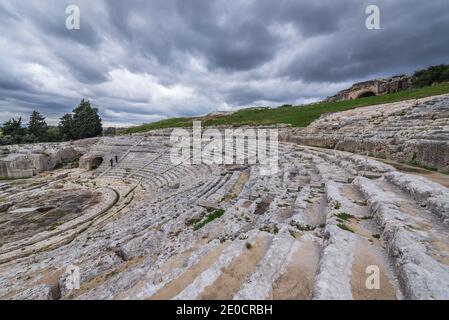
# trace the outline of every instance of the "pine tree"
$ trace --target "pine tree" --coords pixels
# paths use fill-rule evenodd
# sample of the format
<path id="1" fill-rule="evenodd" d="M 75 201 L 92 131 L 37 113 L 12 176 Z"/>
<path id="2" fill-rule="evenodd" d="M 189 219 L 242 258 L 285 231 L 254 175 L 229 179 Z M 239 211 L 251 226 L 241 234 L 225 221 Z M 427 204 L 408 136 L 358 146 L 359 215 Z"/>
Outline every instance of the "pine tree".
<path id="1" fill-rule="evenodd" d="M 22 128 L 22 119 L 20 116 L 17 120 L 13 118 L 8 121 L 4 123 L 2 129 L 3 135 L 8 136 L 16 137 L 23 136 L 25 132 L 24 128 Z"/>
<path id="2" fill-rule="evenodd" d="M 74 140 L 87 138 L 94 137 L 101 135 L 103 130 L 102 127 L 102 121 L 98 113 L 98 109 L 92 108 L 89 101 L 83 99 L 78 106 L 74 109 L 72 114 L 67 114 L 62 117 L 60 121 L 59 128 L 60 133 L 64 140 L 74 139 Z"/>
<path id="3" fill-rule="evenodd" d="M 45 121 L 45 117 L 44 117 L 37 111 L 33 111 L 33 112 L 30 117 L 30 119 L 28 125 L 28 130 L 29 134 L 33 135 L 36 137 L 37 141 L 41 142 L 46 140 L 46 136 L 48 128 L 48 127 Z"/>
<path id="4" fill-rule="evenodd" d="M 24 137 L 26 133 L 26 129 L 22 127 L 22 118 L 19 117 L 17 120 L 13 118 L 3 124 L 2 129 L 3 141 L 6 141 L 6 144 L 12 144 L 21 143 L 24 141 Z"/>
<path id="5" fill-rule="evenodd" d="M 98 109 L 92 108 L 90 102 L 83 99 L 79 105 L 73 111 L 73 130 L 72 132 L 75 139 L 80 139 L 93 137 L 98 136 L 102 134 L 102 121 L 98 114 Z"/>
<path id="6" fill-rule="evenodd" d="M 74 129 L 72 128 L 74 127 L 73 122 L 73 116 L 70 114 L 66 114 L 61 117 L 60 121 L 59 126 L 58 125 L 60 135 L 63 140 L 70 140 L 75 138 L 73 134 Z"/>

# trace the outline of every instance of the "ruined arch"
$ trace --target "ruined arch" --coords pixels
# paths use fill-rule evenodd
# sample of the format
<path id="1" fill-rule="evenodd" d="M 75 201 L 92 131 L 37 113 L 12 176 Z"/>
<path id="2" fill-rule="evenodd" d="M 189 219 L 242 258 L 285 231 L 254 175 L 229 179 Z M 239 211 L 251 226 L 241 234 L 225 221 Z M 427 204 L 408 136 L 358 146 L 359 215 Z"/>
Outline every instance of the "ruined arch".
<path id="1" fill-rule="evenodd" d="M 367 97 L 376 96 L 376 93 L 373 91 L 367 90 L 362 92 L 357 95 L 356 99 L 363 98 Z"/>
<path id="2" fill-rule="evenodd" d="M 97 169 L 103 162 L 104 161 L 103 157 L 97 157 L 93 159 L 92 160 L 90 165 L 91 169 L 92 170 Z"/>
<path id="3" fill-rule="evenodd" d="M 88 153 L 81 157 L 79 163 L 79 167 L 86 170 L 93 170 L 99 167 L 104 161 L 104 157 L 105 155 L 101 153 Z"/>

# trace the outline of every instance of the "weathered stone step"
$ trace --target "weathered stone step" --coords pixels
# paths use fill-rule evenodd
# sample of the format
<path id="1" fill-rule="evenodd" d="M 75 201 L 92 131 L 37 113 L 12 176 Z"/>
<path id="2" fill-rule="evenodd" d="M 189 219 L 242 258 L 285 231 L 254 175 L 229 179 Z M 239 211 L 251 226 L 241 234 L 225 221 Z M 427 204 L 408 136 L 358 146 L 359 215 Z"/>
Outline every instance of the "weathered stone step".
<path id="1" fill-rule="evenodd" d="M 354 193 L 350 185 L 343 185 L 329 180 L 326 186 L 326 192 L 328 203 L 328 209 L 327 222 L 325 230 L 325 242 L 313 295 L 314 299 L 396 299 L 402 296 L 398 288 L 397 281 L 382 248 L 377 244 L 372 233 L 373 229 L 366 225 L 367 212 L 358 195 Z M 373 291 L 366 287 L 367 276 L 365 272 L 373 263 L 381 272 L 380 282 L 383 290 Z"/>
<path id="2" fill-rule="evenodd" d="M 448 239 L 447 228 L 438 228 L 432 220 L 430 225 L 426 223 L 426 219 L 423 220 L 423 215 L 429 217 L 430 213 L 426 213 L 424 209 L 415 207 L 412 201 L 400 198 L 396 195 L 383 189 L 373 181 L 362 177 L 357 177 L 353 184 L 368 198 L 369 210 L 378 223 L 382 231 L 381 238 L 386 244 L 389 255 L 393 260 L 406 298 L 413 299 L 449 299 L 449 269 L 448 250 L 438 243 Z"/>
<path id="3" fill-rule="evenodd" d="M 252 271 L 255 260 L 259 261 L 265 250 L 264 248 L 260 254 L 257 252 L 255 258 L 248 255 L 252 252 L 246 248 L 246 242 L 251 243 L 253 247 L 266 247 L 266 242 L 272 238 L 268 235 L 261 235 L 261 238 L 258 238 L 257 233 L 253 234 L 248 240 L 235 240 L 225 249 L 216 262 L 203 272 L 183 290 L 173 298 L 182 300 L 189 299 L 198 299 L 202 298 L 211 299 L 216 299 L 224 296 L 230 299 L 240 287 L 248 272 Z M 246 265 L 236 259 L 245 259 Z M 217 290 L 218 286 L 221 289 Z M 250 270 L 247 269 L 249 266 Z"/>

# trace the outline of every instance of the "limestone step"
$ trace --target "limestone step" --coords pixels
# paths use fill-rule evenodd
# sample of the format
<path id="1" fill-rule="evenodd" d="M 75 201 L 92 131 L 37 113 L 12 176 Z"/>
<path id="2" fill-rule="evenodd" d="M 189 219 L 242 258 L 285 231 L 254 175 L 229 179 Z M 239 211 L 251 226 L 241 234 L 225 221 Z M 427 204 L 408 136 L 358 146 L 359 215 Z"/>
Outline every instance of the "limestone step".
<path id="1" fill-rule="evenodd" d="M 445 244 L 449 236 L 449 231 L 436 216 L 416 203 L 407 195 L 398 190 L 393 186 L 381 181 L 376 182 L 362 177 L 357 177 L 354 181 L 354 185 L 368 198 L 369 210 L 378 223 L 382 231 L 381 237 L 387 247 L 388 252 L 394 263 L 403 287 L 405 297 L 411 299 L 447 299 L 449 295 L 449 249 Z"/>

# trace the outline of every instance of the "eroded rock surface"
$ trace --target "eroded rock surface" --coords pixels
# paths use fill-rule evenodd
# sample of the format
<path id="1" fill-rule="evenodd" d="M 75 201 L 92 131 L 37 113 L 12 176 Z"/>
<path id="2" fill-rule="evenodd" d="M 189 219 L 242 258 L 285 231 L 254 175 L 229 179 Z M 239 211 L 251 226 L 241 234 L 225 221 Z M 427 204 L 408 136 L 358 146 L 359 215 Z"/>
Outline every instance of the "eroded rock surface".
<path id="1" fill-rule="evenodd" d="M 371 155 L 375 157 L 393 160 L 438 170 L 445 173 L 449 173 L 449 95 L 382 105 L 370 106 L 324 116 L 304 129 L 297 129 L 283 135 L 284 140 L 302 144 Z"/>
<path id="2" fill-rule="evenodd" d="M 73 163 L 73 166 L 78 166 L 77 161 L 85 147 L 76 144 L 64 143 L 44 143 L 40 144 L 33 144 L 20 146 L 16 145 L 12 146 L 3 146 L 0 152 L 0 179 L 10 179 L 27 178 L 32 177 L 42 172 L 52 170 L 57 167 L 68 166 Z"/>

